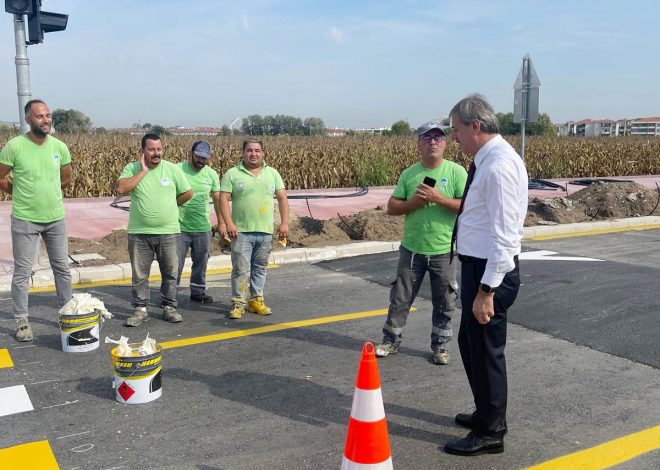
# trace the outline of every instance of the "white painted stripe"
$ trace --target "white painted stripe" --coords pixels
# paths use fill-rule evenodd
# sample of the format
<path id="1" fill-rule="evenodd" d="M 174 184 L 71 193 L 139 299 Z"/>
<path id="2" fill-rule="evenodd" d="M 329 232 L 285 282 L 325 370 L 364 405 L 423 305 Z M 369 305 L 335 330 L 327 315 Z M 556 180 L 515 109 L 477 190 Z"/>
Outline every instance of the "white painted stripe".
<path id="1" fill-rule="evenodd" d="M 354 394 L 351 413 L 351 417 L 362 422 L 373 422 L 381 420 L 385 418 L 384 407 L 380 388 L 373 390 L 363 390 L 356 387 Z"/>
<path id="2" fill-rule="evenodd" d="M 361 464 L 353 462 L 349 460 L 343 455 L 341 470 L 393 470 L 393 466 L 392 462 L 391 457 L 385 461 L 380 463 L 374 464 Z"/>
<path id="3" fill-rule="evenodd" d="M 27 411 L 31 411 L 34 409 L 26 389 L 24 385 L 20 385 L 3 388 L 0 389 L 0 417 Z"/>
<path id="4" fill-rule="evenodd" d="M 554 256 L 559 253 L 555 252 L 546 250 L 539 250 L 537 251 L 522 252 L 519 256 L 519 260 L 537 260 L 560 261 L 587 261 L 591 262 L 600 261 L 604 261 L 604 260 L 586 257 L 568 256 Z"/>

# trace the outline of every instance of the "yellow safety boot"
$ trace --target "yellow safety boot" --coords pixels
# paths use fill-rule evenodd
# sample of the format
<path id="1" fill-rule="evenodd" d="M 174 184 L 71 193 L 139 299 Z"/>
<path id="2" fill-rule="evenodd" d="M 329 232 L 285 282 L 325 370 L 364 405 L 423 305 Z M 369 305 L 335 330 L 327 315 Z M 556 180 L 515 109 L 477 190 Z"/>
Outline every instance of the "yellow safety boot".
<path id="1" fill-rule="evenodd" d="M 260 315 L 266 316 L 271 314 L 271 309 L 264 304 L 264 300 L 262 296 L 258 296 L 249 300 L 248 305 L 248 312 L 253 313 Z"/>
<path id="2" fill-rule="evenodd" d="M 227 318 L 232 319 L 240 319 L 242 316 L 244 312 L 244 305 L 240 303 L 234 303 L 231 310 L 230 311 L 227 315 Z"/>

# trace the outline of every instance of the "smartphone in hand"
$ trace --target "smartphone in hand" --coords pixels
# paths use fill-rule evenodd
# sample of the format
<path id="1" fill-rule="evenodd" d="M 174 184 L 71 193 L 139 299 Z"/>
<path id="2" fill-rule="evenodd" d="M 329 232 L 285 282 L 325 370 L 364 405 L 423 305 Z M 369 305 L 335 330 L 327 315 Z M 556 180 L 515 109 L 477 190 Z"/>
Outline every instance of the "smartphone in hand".
<path id="1" fill-rule="evenodd" d="M 436 180 L 428 176 L 424 178 L 423 183 L 424 184 L 431 187 L 435 187 L 436 181 Z"/>

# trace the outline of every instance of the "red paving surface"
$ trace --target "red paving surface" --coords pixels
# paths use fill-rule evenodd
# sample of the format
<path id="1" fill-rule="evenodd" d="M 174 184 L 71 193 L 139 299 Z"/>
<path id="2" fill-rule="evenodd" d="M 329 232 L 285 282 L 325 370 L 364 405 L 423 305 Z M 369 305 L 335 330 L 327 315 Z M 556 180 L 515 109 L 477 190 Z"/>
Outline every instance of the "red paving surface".
<path id="1" fill-rule="evenodd" d="M 116 228 L 125 226 L 128 222 L 128 212 L 111 206 L 113 198 L 92 198 L 88 199 L 65 199 L 65 210 L 69 236 L 94 240 L 99 240 Z M 375 187 L 369 189 L 367 194 L 359 197 L 290 199 L 289 203 L 292 210 L 299 216 L 309 216 L 324 220 L 335 217 L 339 214 L 344 216 L 385 205 L 394 187 Z M 3 200 L 0 204 L 0 274 L 11 273 L 13 263 L 10 226 L 11 203 Z M 529 197 L 550 198 L 573 193 L 585 187 L 574 185 L 566 185 L 568 179 L 550 180 L 567 188 L 567 191 L 557 190 L 530 190 Z M 306 195 L 314 196 L 323 195 L 346 195 L 356 192 L 355 188 L 349 189 L 305 190 L 289 191 L 288 194 L 293 196 Z M 621 177 L 616 179 L 629 179 L 654 190 L 660 182 L 660 175 L 649 176 Z"/>

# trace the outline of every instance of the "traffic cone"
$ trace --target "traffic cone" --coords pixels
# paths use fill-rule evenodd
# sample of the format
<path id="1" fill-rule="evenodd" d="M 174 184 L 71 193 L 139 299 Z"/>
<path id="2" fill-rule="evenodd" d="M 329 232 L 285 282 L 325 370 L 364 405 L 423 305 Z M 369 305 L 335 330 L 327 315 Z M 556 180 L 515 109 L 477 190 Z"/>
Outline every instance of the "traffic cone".
<path id="1" fill-rule="evenodd" d="M 362 355 L 358 369 L 355 389 L 341 469 L 342 470 L 384 470 L 393 469 L 386 421 L 380 385 L 378 367 L 375 356 L 375 351 L 373 343 L 367 341 L 363 346 Z"/>

